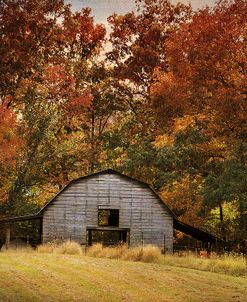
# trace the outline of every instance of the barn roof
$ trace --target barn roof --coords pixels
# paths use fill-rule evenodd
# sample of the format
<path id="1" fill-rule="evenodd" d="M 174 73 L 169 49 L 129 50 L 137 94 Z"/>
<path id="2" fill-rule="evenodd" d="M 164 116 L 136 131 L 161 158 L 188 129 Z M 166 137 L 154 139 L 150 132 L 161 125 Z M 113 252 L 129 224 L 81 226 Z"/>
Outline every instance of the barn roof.
<path id="1" fill-rule="evenodd" d="M 111 169 L 107 169 L 95 173 L 89 174 L 85 176 L 80 177 L 71 181 L 64 187 L 47 203 L 38 213 L 38 215 L 43 214 L 44 210 L 51 205 L 58 195 L 59 195 L 67 188 L 79 180 L 83 180 L 95 177 L 96 176 L 103 174 L 115 174 L 125 178 L 129 180 L 135 181 L 141 184 L 151 190 L 152 192 L 157 198 L 165 209 L 169 211 L 171 215 L 175 218 L 175 214 L 173 212 L 165 203 L 155 191 L 146 183 L 142 181 L 138 180 L 134 178 L 121 173 L 115 170 Z"/>
<path id="2" fill-rule="evenodd" d="M 174 219 L 174 228 L 179 231 L 181 231 L 181 232 L 191 236 L 196 239 L 200 241 L 206 242 L 210 242 L 214 244 L 222 242 L 222 243 L 225 242 L 221 239 L 213 235 L 194 227 L 190 225 L 184 223 L 176 219 Z"/>
<path id="3" fill-rule="evenodd" d="M 18 222 L 25 221 L 37 220 L 42 218 L 42 214 L 41 216 L 38 212 L 38 214 L 28 215 L 19 216 L 15 217 L 8 217 L 7 219 L 7 217 L 0 219 L 0 223 Z"/>

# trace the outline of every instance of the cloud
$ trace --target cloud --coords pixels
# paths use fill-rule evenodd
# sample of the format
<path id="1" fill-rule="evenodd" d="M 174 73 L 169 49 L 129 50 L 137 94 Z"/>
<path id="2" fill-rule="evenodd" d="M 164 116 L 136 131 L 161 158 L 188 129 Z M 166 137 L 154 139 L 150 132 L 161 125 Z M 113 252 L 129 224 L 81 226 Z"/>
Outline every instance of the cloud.
<path id="1" fill-rule="evenodd" d="M 92 9 L 92 13 L 97 23 L 102 23 L 107 24 L 107 17 L 115 12 L 118 14 L 123 14 L 129 11 L 135 10 L 136 6 L 135 5 L 135 0 L 65 0 L 65 2 L 71 4 L 74 10 L 80 10 L 84 7 L 89 7 Z M 217 1 L 215 0 L 172 0 L 173 3 L 181 2 L 186 4 L 191 3 L 193 8 L 196 9 L 201 8 L 207 5 L 211 6 Z"/>
<path id="2" fill-rule="evenodd" d="M 176 1 L 174 0 L 171 2 L 175 3 L 180 2 L 186 4 L 192 3 L 191 4 L 194 9 L 202 8 L 206 6 L 206 5 L 211 6 L 215 4 L 216 0 L 184 0 Z"/>

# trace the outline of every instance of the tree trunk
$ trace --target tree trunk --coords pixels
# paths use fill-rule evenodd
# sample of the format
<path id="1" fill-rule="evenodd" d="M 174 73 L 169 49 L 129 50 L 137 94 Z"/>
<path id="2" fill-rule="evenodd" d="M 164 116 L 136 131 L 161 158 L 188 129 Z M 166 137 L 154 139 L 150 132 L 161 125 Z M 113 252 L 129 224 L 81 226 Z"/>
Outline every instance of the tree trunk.
<path id="1" fill-rule="evenodd" d="M 244 207 L 243 208 L 243 204 L 241 201 L 240 204 L 239 208 L 240 212 L 239 226 L 240 232 L 240 239 L 245 238 L 247 234 L 247 214 Z"/>
<path id="2" fill-rule="evenodd" d="M 223 208 L 221 203 L 219 203 L 220 215 L 220 225 L 221 233 L 223 240 L 226 240 L 226 234 L 224 224 Z"/>
<path id="3" fill-rule="evenodd" d="M 10 241 L 10 237 L 11 231 L 10 230 L 10 226 L 8 225 L 6 229 L 6 232 L 5 245 L 6 250 L 9 249 Z"/>
<path id="4" fill-rule="evenodd" d="M 92 126 L 91 131 L 91 153 L 92 151 L 91 157 L 90 172 L 93 173 L 95 168 L 95 121 L 94 108 L 92 108 L 91 125 Z"/>

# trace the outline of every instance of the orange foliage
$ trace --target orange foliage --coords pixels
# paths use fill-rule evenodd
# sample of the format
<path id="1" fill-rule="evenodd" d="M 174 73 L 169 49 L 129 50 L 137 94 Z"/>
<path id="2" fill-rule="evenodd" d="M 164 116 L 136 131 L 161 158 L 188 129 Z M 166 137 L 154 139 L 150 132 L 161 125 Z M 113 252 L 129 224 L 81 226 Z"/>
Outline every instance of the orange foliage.
<path id="1" fill-rule="evenodd" d="M 16 167 L 16 158 L 20 150 L 23 143 L 22 139 L 18 136 L 18 130 L 16 114 L 3 103 L 0 106 L 0 201 L 6 201 L 9 188 L 11 183 L 11 179 L 14 175 Z"/>
<path id="2" fill-rule="evenodd" d="M 161 196 L 174 212 L 180 220 L 191 225 L 197 226 L 201 226 L 202 220 L 198 215 L 202 205 L 202 197 L 199 192 L 201 184 L 202 184 L 202 180 L 199 178 L 193 180 L 189 176 L 185 176 L 182 180 L 178 182 L 174 182 L 171 187 L 164 187 L 161 192 Z"/>
<path id="3" fill-rule="evenodd" d="M 247 79 L 246 75 L 247 61 L 246 39 L 247 35 L 247 2 L 242 0 L 221 1 L 211 10 L 207 8 L 195 13 L 191 21 L 183 24 L 171 33 L 165 42 L 164 47 L 170 72 L 156 70 L 153 75 L 154 81 L 150 90 L 154 108 L 164 123 L 171 120 L 186 114 L 192 115 L 202 113 L 209 117 L 214 126 L 214 130 L 219 134 L 238 136 L 247 131 L 247 108 L 246 91 Z"/>

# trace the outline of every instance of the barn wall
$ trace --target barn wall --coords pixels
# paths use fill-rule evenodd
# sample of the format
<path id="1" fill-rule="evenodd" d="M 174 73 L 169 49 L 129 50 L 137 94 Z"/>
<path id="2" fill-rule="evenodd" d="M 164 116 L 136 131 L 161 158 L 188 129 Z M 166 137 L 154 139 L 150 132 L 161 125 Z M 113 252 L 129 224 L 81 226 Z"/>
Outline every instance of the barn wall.
<path id="1" fill-rule="evenodd" d="M 164 249 L 164 237 L 166 250 L 171 251 L 173 242 L 173 217 L 167 208 L 163 206 L 155 194 L 146 186 L 139 182 L 114 173 L 106 173 L 100 174 L 74 182 L 58 195 L 55 199 L 45 210 L 43 216 L 43 242 L 51 241 L 55 238 L 75 240 L 85 245 L 86 241 L 86 227 L 98 227 L 98 207 L 119 209 L 119 228 L 130 228 L 130 246 L 140 245 L 143 239 L 145 244 L 154 244 Z"/>

